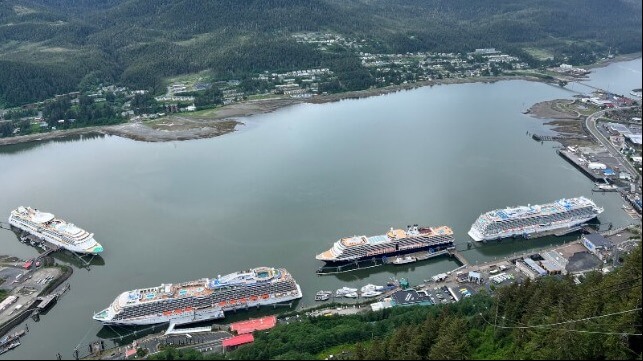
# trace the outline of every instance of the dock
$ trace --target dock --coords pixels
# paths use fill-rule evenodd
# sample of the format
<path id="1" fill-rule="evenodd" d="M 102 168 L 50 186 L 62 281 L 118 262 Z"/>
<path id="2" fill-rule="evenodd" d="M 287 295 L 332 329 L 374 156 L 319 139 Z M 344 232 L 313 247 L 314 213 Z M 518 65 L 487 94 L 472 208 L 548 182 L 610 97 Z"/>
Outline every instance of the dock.
<path id="1" fill-rule="evenodd" d="M 598 177 L 587 168 L 583 165 L 579 157 L 569 151 L 565 150 L 556 150 L 557 154 L 566 160 L 576 168 L 578 169 L 593 181 L 596 182 L 603 179 L 603 177 Z"/>
<path id="2" fill-rule="evenodd" d="M 555 141 L 564 140 L 583 139 L 587 139 L 587 136 L 581 135 L 582 136 L 561 135 L 551 135 L 553 136 L 543 135 L 534 134 L 533 133 L 532 138 L 537 141 Z"/>
<path id="3" fill-rule="evenodd" d="M 470 264 L 462 254 L 454 247 L 454 248 L 448 250 L 449 256 L 454 257 L 456 258 L 458 262 L 462 264 L 462 267 L 468 267 Z"/>
<path id="4" fill-rule="evenodd" d="M 395 260 L 398 257 L 389 257 L 383 256 L 366 260 L 362 260 L 335 266 L 328 266 L 326 265 L 319 268 L 316 273 L 319 275 L 323 275 L 343 273 L 385 265 L 393 265 Z M 442 255 L 451 255 L 451 251 L 454 247 L 435 252 L 424 251 L 406 254 L 403 256 L 410 256 L 416 258 L 416 260 L 412 262 L 402 264 L 407 265 L 430 259 Z"/>
<path id="5" fill-rule="evenodd" d="M 45 310 L 53 303 L 57 301 L 58 295 L 56 294 L 52 294 L 42 297 L 38 297 L 37 296 L 36 301 L 40 301 L 39 305 L 37 306 L 37 310 L 40 312 Z"/>
<path id="6" fill-rule="evenodd" d="M 383 258 L 371 258 L 373 259 L 357 261 L 337 266 L 323 266 L 318 269 L 316 273 L 319 275 L 335 274 L 348 272 L 362 269 L 366 269 L 383 265 L 385 264 Z"/>

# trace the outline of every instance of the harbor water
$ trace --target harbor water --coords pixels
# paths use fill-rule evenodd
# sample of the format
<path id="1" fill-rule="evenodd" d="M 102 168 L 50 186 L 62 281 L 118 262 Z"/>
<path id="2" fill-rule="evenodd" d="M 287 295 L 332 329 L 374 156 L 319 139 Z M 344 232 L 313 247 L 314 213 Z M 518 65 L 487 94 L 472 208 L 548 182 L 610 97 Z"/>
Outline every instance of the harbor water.
<path id="1" fill-rule="evenodd" d="M 70 360 L 75 349 L 112 334 L 90 317 L 107 306 L 124 290 L 211 277 L 258 266 L 286 267 L 300 284 L 305 296 L 295 307 L 313 306 L 316 291 L 384 283 L 391 278 L 407 278 L 412 285 L 459 266 L 454 260 L 443 257 L 416 264 L 393 265 L 337 275 L 319 276 L 314 273 L 321 264 L 314 256 L 330 247 L 340 236 L 383 234 L 391 227 L 419 224 L 428 226 L 449 225 L 454 231 L 457 246 L 472 264 L 570 240 L 574 236 L 508 241 L 475 246 L 466 251 L 470 226 L 482 212 L 508 206 L 546 203 L 563 197 L 588 196 L 606 211 L 598 217 L 603 227 L 610 223 L 615 227 L 634 222 L 621 208 L 623 201 L 617 193 L 592 194 L 593 183 L 555 153 L 555 142 L 535 142 L 527 133 L 537 133 L 543 129 L 542 121 L 521 113 L 536 102 L 558 98 L 572 98 L 575 92 L 556 86 L 518 80 L 501 82 L 435 86 L 364 99 L 317 105 L 303 104 L 246 119 L 237 132 L 216 138 L 181 142 L 144 143 L 108 135 L 1 147 L 0 152 L 0 216 L 22 205 L 47 211 L 90 231 L 105 249 L 101 259 L 88 270 L 77 267 L 69 281 L 71 288 L 37 324 L 30 320 L 30 333 L 21 339 L 23 345 L 0 358 L 51 359 L 58 353 Z M 26 258 L 36 256 L 37 249 L 21 243 L 12 232 L 0 230 L 0 253 Z M 641 59 L 594 70 L 592 76 L 638 68 L 639 77 L 618 77 L 622 89 L 640 88 Z"/>

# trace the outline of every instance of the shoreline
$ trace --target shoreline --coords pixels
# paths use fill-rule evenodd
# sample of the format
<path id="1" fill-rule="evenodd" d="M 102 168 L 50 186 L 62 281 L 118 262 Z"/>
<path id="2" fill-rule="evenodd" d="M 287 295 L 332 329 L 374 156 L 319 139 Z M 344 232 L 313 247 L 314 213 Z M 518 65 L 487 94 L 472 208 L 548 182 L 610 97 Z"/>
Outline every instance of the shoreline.
<path id="1" fill-rule="evenodd" d="M 237 131 L 237 126 L 245 124 L 237 119 L 260 114 L 265 114 L 294 105 L 306 103 L 313 104 L 321 104 L 352 99 L 360 99 L 416 89 L 428 86 L 458 84 L 487 83 L 510 80 L 521 80 L 548 83 L 552 82 L 535 76 L 525 75 L 501 75 L 503 76 L 468 78 L 450 78 L 435 80 L 427 80 L 414 83 L 395 85 L 378 88 L 327 95 L 320 95 L 302 99 L 286 97 L 278 97 L 240 102 L 205 111 L 209 115 L 173 115 L 147 122 L 131 122 L 115 125 L 89 127 L 12 137 L 0 138 L 0 146 L 59 139 L 71 136 L 99 134 L 106 135 L 113 135 L 138 141 L 151 142 L 164 142 L 211 138 Z M 586 66 L 589 69 L 604 67 L 613 63 L 633 60 L 641 57 L 641 52 L 621 55 Z"/>
<path id="2" fill-rule="evenodd" d="M 67 137 L 83 135 L 113 135 L 137 141 L 150 142 L 157 142 L 180 141 L 211 138 L 237 131 L 236 126 L 245 124 L 237 119 L 260 114 L 267 114 L 296 104 L 321 104 L 353 99 L 360 99 L 390 94 L 429 86 L 440 85 L 480 83 L 494 83 L 498 81 L 515 80 L 522 80 L 548 83 L 536 76 L 516 75 L 505 75 L 501 76 L 478 78 L 461 78 L 433 80 L 335 94 L 317 96 L 302 99 L 278 97 L 240 102 L 213 109 L 214 114 L 206 116 L 200 115 L 173 115 L 147 122 L 130 122 L 114 125 L 88 127 L 11 137 L 0 138 L 0 147 L 4 146 L 35 142 L 63 139 Z"/>

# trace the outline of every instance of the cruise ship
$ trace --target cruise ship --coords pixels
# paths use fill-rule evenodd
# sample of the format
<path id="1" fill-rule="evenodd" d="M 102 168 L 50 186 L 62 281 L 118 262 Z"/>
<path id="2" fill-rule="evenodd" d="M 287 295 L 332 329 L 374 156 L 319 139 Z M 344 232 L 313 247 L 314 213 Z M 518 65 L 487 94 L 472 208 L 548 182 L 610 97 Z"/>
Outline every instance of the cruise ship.
<path id="1" fill-rule="evenodd" d="M 356 236 L 343 238 L 335 242 L 332 248 L 316 256 L 316 259 L 328 263 L 347 263 L 366 259 L 387 257 L 422 251 L 437 252 L 454 246 L 453 231 L 448 226 L 430 227 L 420 227 L 414 225 L 407 227 L 407 230 L 391 228 L 386 234 L 373 236 Z"/>
<path id="2" fill-rule="evenodd" d="M 156 287 L 127 291 L 120 294 L 109 307 L 95 314 L 92 318 L 106 325 L 135 326 L 166 323 L 183 324 L 226 317 L 224 312 L 286 302 L 301 298 L 302 294 L 300 287 L 286 270 L 266 267 L 261 267 L 212 278 L 206 278 L 178 284 L 162 284 Z"/>
<path id="3" fill-rule="evenodd" d="M 59 246 L 71 251 L 84 254 L 97 254 L 103 252 L 103 247 L 93 238 L 94 234 L 86 231 L 72 224 L 57 218 L 53 214 L 26 207 L 21 206 L 12 211 L 8 221 L 10 225 L 48 242 L 54 245 Z"/>
<path id="4" fill-rule="evenodd" d="M 470 237 L 476 241 L 485 241 L 517 236 L 532 238 L 552 232 L 561 231 L 561 233 L 572 231 L 577 227 L 595 218 L 603 212 L 603 208 L 598 207 L 593 201 L 584 197 L 561 199 L 551 203 L 540 205 L 519 206 L 511 208 L 493 210 L 482 214 L 474 223 L 468 233 Z"/>

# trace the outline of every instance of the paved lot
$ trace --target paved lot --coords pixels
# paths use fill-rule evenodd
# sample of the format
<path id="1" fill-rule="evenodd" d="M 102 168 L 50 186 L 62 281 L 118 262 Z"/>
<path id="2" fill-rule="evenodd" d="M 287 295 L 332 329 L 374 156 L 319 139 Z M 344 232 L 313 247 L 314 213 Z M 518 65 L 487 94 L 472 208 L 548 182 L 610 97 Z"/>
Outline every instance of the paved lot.
<path id="1" fill-rule="evenodd" d="M 429 286 L 424 288 L 424 289 L 431 300 L 432 304 L 445 304 L 455 302 L 455 300 L 451 294 L 448 290 L 448 286 L 443 284 L 430 284 Z"/>
<path id="2" fill-rule="evenodd" d="M 9 268 L 2 271 L 9 275 L 22 274 L 18 279 L 14 276 L 6 281 L 2 286 L 11 286 L 12 290 L 9 295 L 14 296 L 18 296 L 18 300 L 12 306 L 0 313 L 0 325 L 10 319 L 15 315 L 17 306 L 20 305 L 20 308 L 26 308 L 30 306 L 38 295 L 45 287 L 49 283 L 54 279 L 61 275 L 61 270 L 57 268 L 41 268 L 28 271 L 21 269 L 13 268 Z"/>
<path id="3" fill-rule="evenodd" d="M 602 262 L 595 256 L 586 250 L 587 251 L 575 253 L 569 260 L 566 270 L 570 273 L 579 272 L 588 270 L 593 269 L 602 265 Z"/>

